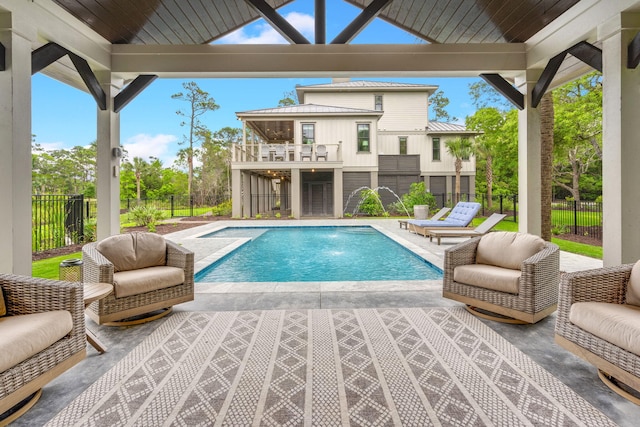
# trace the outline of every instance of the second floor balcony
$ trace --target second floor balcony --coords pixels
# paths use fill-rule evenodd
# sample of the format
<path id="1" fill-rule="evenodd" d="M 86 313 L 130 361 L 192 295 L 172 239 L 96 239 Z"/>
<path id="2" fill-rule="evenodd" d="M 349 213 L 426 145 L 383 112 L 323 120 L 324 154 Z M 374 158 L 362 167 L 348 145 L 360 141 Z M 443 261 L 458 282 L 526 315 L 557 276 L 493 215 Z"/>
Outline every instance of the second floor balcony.
<path id="1" fill-rule="evenodd" d="M 342 150 L 341 143 L 326 144 L 322 143 L 306 144 L 297 144 L 284 142 L 280 143 L 233 144 L 232 148 L 232 161 L 244 163 L 259 162 L 342 162 Z"/>

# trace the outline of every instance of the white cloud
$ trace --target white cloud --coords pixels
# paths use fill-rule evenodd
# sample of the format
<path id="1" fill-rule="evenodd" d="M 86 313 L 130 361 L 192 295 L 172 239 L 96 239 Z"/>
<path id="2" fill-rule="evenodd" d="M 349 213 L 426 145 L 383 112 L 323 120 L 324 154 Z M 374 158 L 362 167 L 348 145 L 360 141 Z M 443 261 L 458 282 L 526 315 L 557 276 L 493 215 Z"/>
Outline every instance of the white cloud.
<path id="1" fill-rule="evenodd" d="M 257 23 L 243 27 L 216 41 L 221 44 L 287 44 L 288 42 L 272 27 L 267 23 L 261 20 Z M 297 12 L 291 12 L 283 17 L 294 27 L 308 39 L 312 40 L 314 35 L 315 23 L 313 16 Z"/>
<path id="2" fill-rule="evenodd" d="M 63 142 L 37 142 L 36 140 L 36 144 L 40 146 L 43 150 L 48 152 L 63 149 L 65 149 L 70 148 Z"/>
<path id="3" fill-rule="evenodd" d="M 174 149 L 170 146 L 178 141 L 177 137 L 173 135 L 160 134 L 156 135 L 138 134 L 126 140 L 122 145 L 127 152 L 128 158 L 130 161 L 135 157 L 139 157 L 147 161 L 152 157 L 160 159 L 165 166 L 171 166 L 176 157 L 176 153 L 177 149 Z"/>

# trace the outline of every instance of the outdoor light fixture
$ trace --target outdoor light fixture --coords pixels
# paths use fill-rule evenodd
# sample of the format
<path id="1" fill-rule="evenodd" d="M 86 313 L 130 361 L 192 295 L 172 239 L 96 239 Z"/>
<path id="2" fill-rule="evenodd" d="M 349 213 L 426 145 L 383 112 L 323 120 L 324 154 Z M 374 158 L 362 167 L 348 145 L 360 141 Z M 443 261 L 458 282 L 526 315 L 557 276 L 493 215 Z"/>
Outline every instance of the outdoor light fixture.
<path id="1" fill-rule="evenodd" d="M 122 157 L 122 151 L 120 147 L 116 147 L 112 148 L 112 155 L 114 158 L 118 158 Z"/>

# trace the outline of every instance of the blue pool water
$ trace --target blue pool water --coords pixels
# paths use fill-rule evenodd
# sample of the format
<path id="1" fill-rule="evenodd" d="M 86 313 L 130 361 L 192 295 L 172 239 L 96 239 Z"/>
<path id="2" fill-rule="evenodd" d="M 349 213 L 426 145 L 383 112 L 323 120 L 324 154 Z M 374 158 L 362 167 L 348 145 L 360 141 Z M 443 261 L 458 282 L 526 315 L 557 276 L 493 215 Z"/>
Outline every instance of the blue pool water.
<path id="1" fill-rule="evenodd" d="M 280 282 L 420 280 L 442 279 L 442 271 L 371 227 L 366 226 L 348 227 L 333 226 L 326 227 L 231 227 L 206 235 L 201 238 L 232 237 L 251 237 L 251 241 L 196 274 L 195 282 Z"/>

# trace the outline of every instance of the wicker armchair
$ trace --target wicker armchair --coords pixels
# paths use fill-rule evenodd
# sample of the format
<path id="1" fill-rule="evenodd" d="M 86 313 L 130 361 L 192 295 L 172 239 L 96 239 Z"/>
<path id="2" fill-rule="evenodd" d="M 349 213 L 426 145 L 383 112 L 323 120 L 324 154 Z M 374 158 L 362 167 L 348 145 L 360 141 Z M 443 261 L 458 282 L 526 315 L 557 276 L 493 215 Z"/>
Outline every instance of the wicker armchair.
<path id="1" fill-rule="evenodd" d="M 521 233 L 495 232 L 481 237 L 477 237 L 461 243 L 445 251 L 443 283 L 443 297 L 465 303 L 472 313 L 493 320 L 509 323 L 536 323 L 556 310 L 559 280 L 559 249 L 557 245 L 544 241 L 536 236 Z M 478 260 L 478 248 L 485 239 L 493 239 L 492 257 L 494 261 L 509 257 L 512 264 L 508 269 L 503 266 L 490 265 L 486 259 Z M 506 290 L 494 285 L 493 274 L 496 278 L 495 283 L 507 275 L 514 288 Z M 535 246 L 522 250 L 516 247 L 524 241 L 534 242 Z M 509 242 L 510 244 L 496 247 L 495 241 Z M 466 278 L 462 280 L 462 270 L 469 267 Z M 481 278 L 484 284 L 472 283 L 474 278 Z M 458 266 L 462 268 L 456 273 Z"/>
<path id="2" fill-rule="evenodd" d="M 0 421 L 0 425 L 18 417 L 35 403 L 43 386 L 83 359 L 86 354 L 85 322 L 82 284 L 43 279 L 7 274 L 0 274 L 0 282 L 6 306 L 6 316 L 16 316 L 60 310 L 68 311 L 71 315 L 72 329 L 68 334 L 45 349 L 10 368 L 0 372 L 0 414 L 4 414 L 19 403 L 33 395 L 26 405 Z"/>
<path id="3" fill-rule="evenodd" d="M 630 282 L 633 264 L 627 264 L 619 266 L 576 272 L 563 275 L 560 286 L 557 317 L 555 331 L 555 342 L 593 365 L 598 369 L 601 380 L 614 391 L 639 405 L 640 399 L 616 384 L 618 380 L 640 393 L 640 356 L 593 334 L 573 323 L 570 319 L 572 304 L 590 302 L 616 310 L 616 306 L 620 307 L 620 316 L 616 313 L 613 321 L 622 321 L 627 316 L 627 324 L 635 324 L 636 330 L 640 319 L 640 307 L 628 304 L 627 288 Z M 638 333 L 632 333 L 633 341 L 637 342 Z M 614 328 L 610 331 L 618 332 L 626 328 Z"/>
<path id="4" fill-rule="evenodd" d="M 166 239 L 166 246 L 165 266 L 176 267 L 184 271 L 184 282 L 176 285 L 150 290 L 143 288 L 138 293 L 123 295 L 119 295 L 118 284 L 114 282 L 114 274 L 118 273 L 112 262 L 98 250 L 99 243 L 93 242 L 83 246 L 83 278 L 84 282 L 109 283 L 114 284 L 115 289 L 113 293 L 104 298 L 92 303 L 87 309 L 87 315 L 98 324 L 117 325 L 121 326 L 141 323 L 154 320 L 167 314 L 171 311 L 173 305 L 194 300 L 194 253 Z M 148 235 L 152 233 L 131 233 L 128 235 Z M 153 268 L 137 270 L 143 273 Z M 138 316 L 136 319 L 124 321 L 122 320 Z M 158 314 L 148 315 L 148 314 L 160 311 Z"/>

